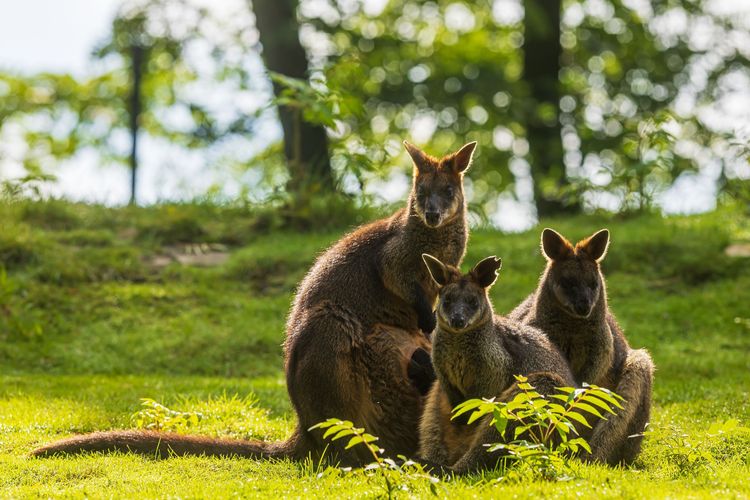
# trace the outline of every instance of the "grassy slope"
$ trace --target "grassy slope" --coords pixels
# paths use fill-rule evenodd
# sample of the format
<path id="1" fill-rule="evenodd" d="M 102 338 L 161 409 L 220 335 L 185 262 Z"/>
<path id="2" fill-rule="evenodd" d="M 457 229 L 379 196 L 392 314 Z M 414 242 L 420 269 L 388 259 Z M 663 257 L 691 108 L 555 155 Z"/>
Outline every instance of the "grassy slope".
<path id="1" fill-rule="evenodd" d="M 152 398 L 174 409 L 202 414 L 200 422 L 174 424 L 177 430 L 240 437 L 283 438 L 294 426 L 280 366 L 285 314 L 295 285 L 317 254 L 342 233 L 331 229 L 319 235 L 254 230 L 247 213 L 197 206 L 110 210 L 53 202 L 38 204 L 0 206 L 0 260 L 9 275 L 0 281 L 0 494 L 4 496 L 207 496 L 215 494 L 317 496 L 370 496 L 382 493 L 381 483 L 357 473 L 345 475 L 330 469 L 319 478 L 314 465 L 184 457 L 163 461 L 124 455 L 30 460 L 25 453 L 43 442 L 74 433 L 134 425 L 131 416 L 140 409 L 139 398 Z M 621 470 L 577 465 L 576 480 L 558 483 L 535 481 L 497 483 L 476 477 L 440 484 L 442 495 L 571 495 L 577 491 L 623 497 L 750 495 L 750 436 L 707 436 L 708 424 L 734 418 L 750 424 L 750 260 L 724 258 L 722 250 L 731 241 L 750 241 L 750 224 L 738 213 L 727 211 L 704 216 L 621 220 L 586 217 L 546 222 L 574 238 L 607 225 L 613 232 L 613 242 L 605 264 L 611 304 L 634 346 L 650 348 L 657 365 L 652 433 L 634 470 Z M 467 263 L 492 253 L 504 257 L 504 268 L 492 294 L 497 311 L 507 311 L 532 290 L 544 263 L 538 253 L 538 229 L 514 236 L 483 230 L 472 233 Z M 148 264 L 164 247 L 182 241 L 227 243 L 232 253 L 228 263 L 207 270 L 172 264 L 160 270 Z M 406 484 L 412 494 L 429 495 L 428 482 L 412 478 Z M 711 452 L 709 457 L 693 458 L 687 445 Z"/>

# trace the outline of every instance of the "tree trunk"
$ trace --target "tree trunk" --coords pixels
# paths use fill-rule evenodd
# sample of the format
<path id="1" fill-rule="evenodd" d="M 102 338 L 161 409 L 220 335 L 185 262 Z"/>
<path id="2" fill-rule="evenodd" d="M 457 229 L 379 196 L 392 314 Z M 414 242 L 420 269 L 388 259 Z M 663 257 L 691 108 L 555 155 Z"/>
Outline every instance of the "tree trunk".
<path id="1" fill-rule="evenodd" d="M 129 106 L 129 128 L 132 141 L 129 161 L 131 170 L 131 187 L 130 205 L 136 205 L 136 186 L 138 163 L 137 151 L 138 141 L 139 119 L 141 111 L 141 87 L 144 56 L 144 51 L 142 47 L 134 43 L 131 48 L 131 57 L 132 85 Z"/>
<path id="2" fill-rule="evenodd" d="M 309 194 L 322 191 L 331 191 L 335 188 L 328 150 L 328 138 L 324 127 L 304 121 L 301 110 L 285 106 L 279 106 L 278 112 L 284 135 L 284 152 L 289 165 L 290 175 L 288 190 L 298 195 Z M 307 79 L 308 63 L 306 54 L 299 40 L 299 28 L 296 16 L 297 0 L 253 0 L 254 11 L 261 44 L 263 48 L 262 54 L 267 70 L 293 78 Z M 278 97 L 284 88 L 274 81 L 274 93 Z"/>
<path id="3" fill-rule="evenodd" d="M 562 50 L 560 42 L 560 24 L 561 0 L 525 0 L 525 13 L 524 22 L 525 34 L 524 57 L 524 71 L 530 94 L 532 109 L 528 114 L 527 129 L 531 170 L 537 214 L 541 217 L 561 212 L 578 211 L 578 206 L 566 205 L 556 191 L 567 183 L 565 171 L 559 114 L 560 89 L 559 78 Z"/>

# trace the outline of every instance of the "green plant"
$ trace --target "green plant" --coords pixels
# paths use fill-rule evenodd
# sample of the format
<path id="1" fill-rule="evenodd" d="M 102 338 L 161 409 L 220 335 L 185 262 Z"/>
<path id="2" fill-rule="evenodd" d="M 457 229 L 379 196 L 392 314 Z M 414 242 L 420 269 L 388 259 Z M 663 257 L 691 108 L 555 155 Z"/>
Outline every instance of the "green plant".
<path id="1" fill-rule="evenodd" d="M 424 478 L 428 479 L 431 493 L 437 495 L 437 489 L 438 479 L 425 472 L 423 466 L 403 456 L 399 456 L 400 463 L 392 459 L 383 456 L 384 450 L 374 443 L 379 439 L 366 432 L 364 428 L 357 428 L 352 422 L 335 418 L 331 418 L 313 426 L 308 430 L 319 429 L 326 429 L 323 438 L 335 441 L 346 437 L 350 438 L 345 448 L 347 450 L 357 445 L 362 445 L 368 449 L 373 458 L 373 462 L 364 467 L 363 472 L 368 479 L 377 478 L 382 479 L 382 486 L 386 497 L 392 499 L 398 491 L 409 491 L 406 479 Z"/>
<path id="2" fill-rule="evenodd" d="M 723 422 L 715 422 L 710 425 L 705 433 L 698 435 L 694 433 L 689 434 L 673 427 L 669 428 L 667 436 L 661 436 L 658 430 L 649 431 L 656 439 L 660 439 L 664 444 L 668 461 L 674 468 L 676 476 L 689 476 L 700 473 L 702 469 L 706 469 L 710 472 L 715 472 L 717 466 L 730 457 L 741 455 L 742 449 L 747 447 L 747 440 L 750 436 L 750 428 L 741 426 L 738 420 L 730 419 Z"/>
<path id="3" fill-rule="evenodd" d="M 385 175 L 383 167 L 387 157 L 382 155 L 383 146 L 380 141 L 374 141 L 369 136 L 358 133 L 357 126 L 367 122 L 362 98 L 352 93 L 331 85 L 331 82 L 320 77 L 314 78 L 309 82 L 289 77 L 276 73 L 270 73 L 271 79 L 284 89 L 272 103 L 295 110 L 295 137 L 298 133 L 299 124 L 302 119 L 306 122 L 327 127 L 331 132 L 331 164 L 343 191 L 361 197 L 364 202 L 368 201 L 364 188 L 369 177 Z M 288 167 L 293 176 L 303 161 L 299 148 L 295 148 L 295 158 Z M 296 137 L 295 144 L 300 141 Z"/>
<path id="4" fill-rule="evenodd" d="M 164 430 L 168 431 L 183 430 L 186 428 L 195 427 L 205 416 L 198 412 L 182 412 L 171 409 L 149 398 L 142 398 L 141 403 L 142 409 L 131 416 L 131 420 L 135 427 L 152 430 Z"/>
<path id="5" fill-rule="evenodd" d="M 24 299 L 23 291 L 19 289 L 17 282 L 8 276 L 4 267 L 0 266 L 0 339 L 4 339 L 8 336 L 28 339 L 41 336 L 43 332 L 42 326 L 38 319 L 38 313 L 29 302 Z"/>
<path id="6" fill-rule="evenodd" d="M 24 199 L 38 199 L 42 198 L 42 188 L 45 184 L 57 180 L 54 176 L 36 171 L 32 171 L 19 178 L 2 180 L 0 183 L 0 199 L 7 201 L 18 201 Z"/>
<path id="7" fill-rule="evenodd" d="M 609 390 L 596 386 L 584 384 L 583 388 L 561 387 L 556 389 L 561 393 L 546 396 L 540 395 L 524 376 L 516 376 L 518 392 L 512 400 L 506 402 L 493 399 L 472 399 L 458 405 L 454 410 L 453 419 L 471 411 L 468 422 L 472 423 L 487 415 L 491 415 L 490 423 L 506 441 L 488 444 L 488 452 L 504 451 L 507 455 L 507 459 L 526 467 L 546 478 L 565 478 L 570 470 L 568 460 L 583 450 L 592 453 L 586 439 L 579 435 L 576 424 L 592 428 L 584 415 L 586 413 L 605 420 L 602 412 L 615 414 L 613 408 L 622 408 L 620 403 L 623 398 Z"/>

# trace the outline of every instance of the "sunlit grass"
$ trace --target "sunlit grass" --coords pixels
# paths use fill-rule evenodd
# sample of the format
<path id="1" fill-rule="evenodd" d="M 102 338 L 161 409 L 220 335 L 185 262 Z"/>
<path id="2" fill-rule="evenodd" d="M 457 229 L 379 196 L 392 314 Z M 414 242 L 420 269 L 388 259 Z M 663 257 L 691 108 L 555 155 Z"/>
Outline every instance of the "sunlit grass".
<path id="1" fill-rule="evenodd" d="M 0 497 L 179 497 L 237 496 L 371 497 L 383 494 L 380 483 L 362 473 L 319 468 L 316 464 L 273 463 L 245 459 L 173 458 L 165 461 L 116 453 L 42 460 L 27 458 L 31 448 L 74 433 L 136 426 L 142 398 L 148 398 L 180 412 L 201 414 L 201 420 L 171 430 L 244 438 L 280 439 L 291 432 L 294 423 L 282 372 L 284 324 L 295 286 L 317 254 L 342 233 L 269 232 L 240 237 L 236 233 L 243 215 L 190 208 L 159 212 L 164 217 L 182 221 L 183 235 L 124 208 L 123 211 L 57 204 L 22 209 L 17 206 L 1 206 L 0 255 L 13 293 L 2 294 L 10 312 L 0 321 Z M 749 223 L 737 212 L 665 219 L 651 216 L 617 221 L 606 217 L 578 217 L 544 222 L 575 240 L 605 226 L 612 231 L 612 245 L 605 261 L 610 303 L 634 347 L 648 347 L 657 366 L 651 431 L 645 441 L 644 452 L 631 470 L 575 465 L 575 478 L 567 482 L 496 480 L 498 473 L 439 483 L 440 496 L 743 497 L 750 495 L 750 437 L 708 435 L 709 425 L 733 418 L 750 425 L 750 261 L 723 256 L 726 243 L 744 240 Z M 497 310 L 505 313 L 532 291 L 544 264 L 538 249 L 539 230 L 509 236 L 489 230 L 474 231 L 469 242 L 467 264 L 491 254 L 503 257 L 504 267 L 491 295 Z M 198 236 L 212 241 L 225 241 L 231 254 L 227 262 L 216 268 L 193 268 L 177 264 L 159 268 L 150 265 L 153 256 L 160 254 L 163 245 Z M 404 496 L 431 496 L 428 482 L 406 478 Z M 711 454 L 691 459 L 689 449 L 707 449 Z M 22 321 L 12 328 L 1 322 L 13 317 Z M 39 325 L 40 335 L 28 330 Z M 61 213 L 46 219 L 52 209 Z"/>

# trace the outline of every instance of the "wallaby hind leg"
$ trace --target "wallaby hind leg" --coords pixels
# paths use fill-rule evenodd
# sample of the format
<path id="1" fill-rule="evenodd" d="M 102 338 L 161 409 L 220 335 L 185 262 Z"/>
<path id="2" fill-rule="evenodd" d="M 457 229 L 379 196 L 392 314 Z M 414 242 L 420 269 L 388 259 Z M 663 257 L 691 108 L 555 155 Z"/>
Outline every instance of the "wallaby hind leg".
<path id="1" fill-rule="evenodd" d="M 450 412 L 449 405 L 444 403 L 441 399 L 445 399 L 439 383 L 435 383 L 427 396 L 425 404 L 425 410 L 422 415 L 420 426 L 420 440 L 418 456 L 422 460 L 433 463 L 450 465 L 448 445 L 447 447 L 444 434 L 446 425 L 450 425 L 448 412 Z"/>
<path id="2" fill-rule="evenodd" d="M 365 367 L 361 361 L 361 352 L 364 347 L 362 333 L 358 322 L 339 310 L 328 306 L 312 311 L 296 329 L 296 339 L 288 351 L 286 367 L 288 391 L 298 416 L 300 433 L 311 442 L 318 458 L 327 447 L 327 456 L 347 465 L 356 465 L 368 462 L 366 450 L 360 446 L 345 450 L 345 440 L 330 442 L 322 438 L 323 432 L 319 430 L 308 431 L 310 427 L 329 418 L 338 418 L 351 421 L 358 426 L 368 427 L 372 419 L 367 415 L 369 406 Z"/>
<path id="3" fill-rule="evenodd" d="M 422 413 L 424 396 L 420 390 L 427 390 L 431 384 L 429 373 L 431 366 L 429 355 L 431 347 L 429 343 L 419 331 L 410 331 L 387 325 L 376 325 L 366 336 L 367 349 L 363 357 L 363 361 L 369 375 L 368 382 L 369 398 L 373 406 L 373 421 L 367 431 L 379 437 L 378 443 L 388 456 L 394 457 L 401 454 L 410 457 L 415 457 L 418 447 L 419 423 Z M 409 375 L 414 375 L 414 359 L 426 363 L 427 368 L 421 372 L 421 389 Z"/>
<path id="4" fill-rule="evenodd" d="M 436 382 L 428 395 L 421 421 L 419 436 L 420 440 L 419 457 L 422 463 L 437 471 L 436 466 L 446 468 L 459 460 L 466 451 L 468 443 L 472 442 L 477 430 L 477 425 L 468 425 L 451 419 L 452 409 L 449 401 L 439 382 Z"/>
<path id="5" fill-rule="evenodd" d="M 600 421 L 595 425 L 593 434 L 589 442 L 593 453 L 587 459 L 613 465 L 621 463 L 630 465 L 640 451 L 642 440 L 641 434 L 650 417 L 651 394 L 654 366 L 650 356 L 645 349 L 630 350 L 627 356 L 620 379 L 614 391 L 625 399 L 622 410 L 617 410 L 617 415 L 609 415 L 607 420 Z M 632 434 L 637 437 L 629 438 Z"/>
<path id="6" fill-rule="evenodd" d="M 468 450 L 451 468 L 458 474 L 468 473 L 482 469 L 494 469 L 501 460 L 505 459 L 506 455 L 500 452 L 488 453 L 485 444 L 503 442 L 508 440 L 499 434 L 494 425 L 490 425 L 491 417 L 489 415 L 471 425 L 477 427 L 474 439 L 471 443 Z M 545 395 L 554 393 L 556 387 L 562 387 L 568 385 L 562 377 L 552 372 L 537 372 L 528 375 L 528 383 L 532 385 L 539 394 Z M 503 393 L 498 400 L 506 402 L 511 400 L 521 391 L 515 383 Z M 505 432 L 505 436 L 513 436 L 515 425 L 509 424 Z"/>
<path id="7" fill-rule="evenodd" d="M 645 352 L 640 356 L 645 356 L 648 358 L 642 361 L 644 365 L 644 372 L 643 387 L 638 407 L 628 428 L 625 441 L 620 451 L 620 456 L 616 458 L 617 462 L 627 465 L 632 463 L 640 453 L 643 439 L 643 433 L 650 419 L 650 415 L 652 392 L 653 365 L 650 358 Z"/>

